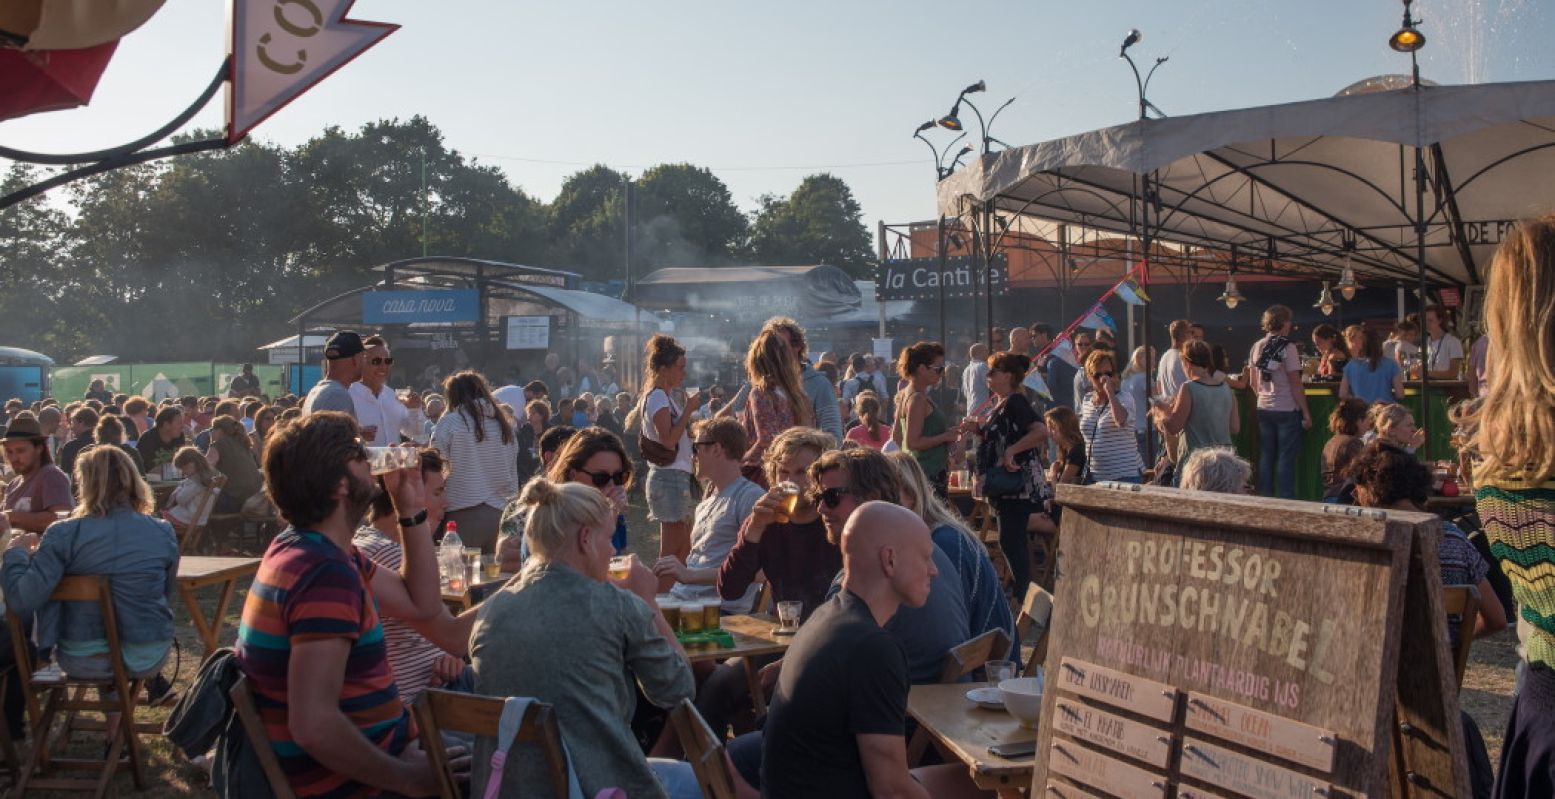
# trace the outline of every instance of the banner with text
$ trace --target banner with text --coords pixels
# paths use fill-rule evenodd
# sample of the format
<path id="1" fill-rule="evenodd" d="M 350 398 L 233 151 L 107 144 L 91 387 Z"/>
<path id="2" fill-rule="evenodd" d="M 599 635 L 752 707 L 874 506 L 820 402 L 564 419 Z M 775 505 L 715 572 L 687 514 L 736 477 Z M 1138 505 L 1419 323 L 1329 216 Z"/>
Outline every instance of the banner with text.
<path id="1" fill-rule="evenodd" d="M 877 277 L 876 296 L 881 301 L 939 299 L 942 284 L 945 298 L 966 298 L 986 290 L 980 265 L 970 257 L 944 258 L 943 269 L 939 258 L 900 259 L 883 261 Z M 1005 258 L 999 256 L 994 259 L 990 273 L 994 292 L 1002 292 L 1008 284 L 1008 273 Z"/>
<path id="2" fill-rule="evenodd" d="M 451 289 L 424 291 L 373 291 L 363 295 L 363 323 L 371 325 L 380 324 L 434 323 L 472 322 L 479 320 L 479 291 L 472 289 Z"/>

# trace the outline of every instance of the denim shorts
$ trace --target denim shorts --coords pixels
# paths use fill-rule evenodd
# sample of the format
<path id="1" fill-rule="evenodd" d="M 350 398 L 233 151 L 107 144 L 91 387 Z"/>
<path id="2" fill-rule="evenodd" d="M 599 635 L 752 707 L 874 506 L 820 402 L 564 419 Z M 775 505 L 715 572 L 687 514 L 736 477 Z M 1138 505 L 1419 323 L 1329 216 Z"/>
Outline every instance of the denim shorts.
<path id="1" fill-rule="evenodd" d="M 690 522 L 692 516 L 692 506 L 690 490 L 691 473 L 683 470 L 650 466 L 646 489 L 650 521 L 662 523 Z"/>

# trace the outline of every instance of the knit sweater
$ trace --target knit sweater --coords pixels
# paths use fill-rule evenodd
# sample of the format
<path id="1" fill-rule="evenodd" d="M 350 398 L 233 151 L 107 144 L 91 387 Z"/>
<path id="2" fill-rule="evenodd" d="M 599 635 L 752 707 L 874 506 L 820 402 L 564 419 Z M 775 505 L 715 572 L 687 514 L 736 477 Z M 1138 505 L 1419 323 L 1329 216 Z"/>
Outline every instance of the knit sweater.
<path id="1" fill-rule="evenodd" d="M 1519 609 L 1519 632 L 1529 661 L 1555 668 L 1555 481 L 1483 480 L 1476 492 L 1476 506 L 1493 554 L 1500 563 L 1511 584 Z"/>

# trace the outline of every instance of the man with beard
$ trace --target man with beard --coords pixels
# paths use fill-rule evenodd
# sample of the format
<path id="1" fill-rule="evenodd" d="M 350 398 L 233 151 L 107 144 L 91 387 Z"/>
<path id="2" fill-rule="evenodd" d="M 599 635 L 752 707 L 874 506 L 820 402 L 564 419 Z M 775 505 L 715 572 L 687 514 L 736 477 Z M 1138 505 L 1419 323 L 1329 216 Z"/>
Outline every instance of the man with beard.
<path id="1" fill-rule="evenodd" d="M 429 620 L 443 613 L 422 474 L 419 466 L 383 476 L 399 529 L 403 558 L 398 573 L 378 567 L 352 544 L 354 532 L 377 492 L 355 422 L 343 413 L 317 412 L 271 433 L 264 458 L 266 491 L 290 526 L 271 542 L 245 603 L 236 649 L 237 662 L 252 684 L 274 750 L 291 787 L 298 796 L 355 795 L 377 787 L 416 797 L 438 793 L 436 770 L 416 742 L 416 729 L 396 689 L 378 613 L 412 621 Z"/>
<path id="2" fill-rule="evenodd" d="M 2 508 L 11 526 L 25 530 L 40 533 L 57 520 L 56 512 L 73 510 L 74 503 L 70 478 L 52 462 L 44 434 L 36 419 L 29 416 L 19 416 L 13 420 L 3 437 L 4 457 L 16 476 L 5 487 Z"/>

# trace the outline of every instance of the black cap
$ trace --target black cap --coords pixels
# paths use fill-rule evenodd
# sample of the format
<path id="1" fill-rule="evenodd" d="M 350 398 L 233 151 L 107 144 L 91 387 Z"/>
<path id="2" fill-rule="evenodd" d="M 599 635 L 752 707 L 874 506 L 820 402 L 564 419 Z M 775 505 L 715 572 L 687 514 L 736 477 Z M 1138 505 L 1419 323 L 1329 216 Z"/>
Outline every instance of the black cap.
<path id="1" fill-rule="evenodd" d="M 331 360 L 348 358 L 365 351 L 361 338 L 356 332 L 347 330 L 338 330 L 327 340 L 324 353 L 326 358 Z"/>

